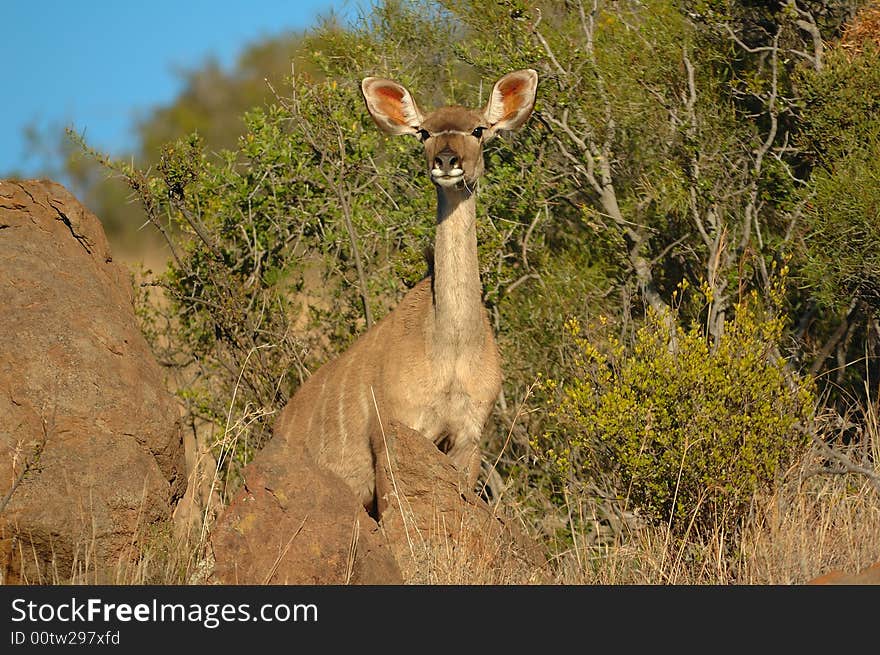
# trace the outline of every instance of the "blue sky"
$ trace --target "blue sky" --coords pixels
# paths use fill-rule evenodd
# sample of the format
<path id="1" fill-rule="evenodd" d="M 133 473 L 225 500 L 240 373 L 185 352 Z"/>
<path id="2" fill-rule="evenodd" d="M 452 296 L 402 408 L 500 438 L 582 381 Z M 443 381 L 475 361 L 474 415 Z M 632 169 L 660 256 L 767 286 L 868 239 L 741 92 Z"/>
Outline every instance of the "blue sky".
<path id="1" fill-rule="evenodd" d="M 68 125 L 85 132 L 89 144 L 112 154 L 124 154 L 133 144 L 132 127 L 139 116 L 145 116 L 152 107 L 171 101 L 183 86 L 176 71 L 193 69 L 212 56 L 225 67 L 231 66 L 246 45 L 263 37 L 308 27 L 332 9 L 341 17 L 353 14 L 353 3 L 345 0 L 148 0 L 141 2 L 98 0 L 0 0 L 0 24 L 4 25 L 0 43 L 0 60 L 3 64 L 0 86 L 0 178 L 14 170 L 26 175 L 36 174 L 40 163 L 36 158 L 25 159 L 24 127 L 31 124 L 41 129 L 61 130 Z"/>

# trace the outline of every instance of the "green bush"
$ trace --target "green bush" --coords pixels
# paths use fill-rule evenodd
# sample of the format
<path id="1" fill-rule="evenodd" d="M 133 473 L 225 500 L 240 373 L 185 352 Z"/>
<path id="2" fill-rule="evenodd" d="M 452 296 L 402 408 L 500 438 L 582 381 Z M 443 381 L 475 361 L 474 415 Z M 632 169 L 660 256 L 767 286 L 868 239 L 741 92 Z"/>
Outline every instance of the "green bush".
<path id="1" fill-rule="evenodd" d="M 182 366 L 198 363 L 198 371 L 180 392 L 191 413 L 222 428 L 234 420 L 250 420 L 248 441 L 234 445 L 233 452 L 215 453 L 227 463 L 247 461 L 269 436 L 272 419 L 302 379 L 329 356 L 348 345 L 364 327 L 367 304 L 374 318 L 383 315 L 401 280 L 413 284 L 424 272 L 424 262 L 402 263 L 397 254 L 401 249 L 420 252 L 430 232 L 429 188 L 399 170 L 418 166 L 415 148 L 374 161 L 380 136 L 369 121 L 353 81 L 345 87 L 335 82 L 299 83 L 295 99 L 252 111 L 245 116 L 246 131 L 235 150 L 209 156 L 196 135 L 165 146 L 154 177 L 127 171 L 154 225 L 165 229 L 173 256 L 160 281 L 170 299 L 173 319 L 158 346 L 165 358 Z M 377 179 L 382 179 L 385 195 L 378 193 Z M 391 198 L 408 198 L 406 203 L 395 204 Z"/>
<path id="2" fill-rule="evenodd" d="M 851 55 L 839 49 L 831 52 L 822 71 L 804 71 L 800 80 L 803 95 L 800 138 L 817 164 L 813 170 L 809 186 L 803 190 L 806 258 L 805 274 L 807 283 L 819 301 L 826 306 L 840 311 L 853 299 L 863 302 L 872 312 L 880 311 L 880 208 L 880 68 L 877 64 L 880 49 L 868 43 L 862 52 Z"/>
<path id="3" fill-rule="evenodd" d="M 550 381 L 549 387 L 558 387 L 555 430 L 536 440 L 538 451 L 554 461 L 560 473 L 570 479 L 586 480 L 611 474 L 619 483 L 620 495 L 626 504 L 654 520 L 668 522 L 674 533 L 682 534 L 692 527 L 701 532 L 721 527 L 729 531 L 745 516 L 755 492 L 768 486 L 806 444 L 805 428 L 815 402 L 809 381 L 794 376 L 775 352 L 783 331 L 784 319 L 762 311 L 755 295 L 737 305 L 718 344 L 713 346 L 703 327 L 676 328 L 673 336 L 659 317 L 651 312 L 635 335 L 631 349 L 610 333 L 610 323 L 601 318 L 587 336 L 580 322 L 571 319 L 568 328 L 573 337 L 571 376 L 566 382 Z"/>

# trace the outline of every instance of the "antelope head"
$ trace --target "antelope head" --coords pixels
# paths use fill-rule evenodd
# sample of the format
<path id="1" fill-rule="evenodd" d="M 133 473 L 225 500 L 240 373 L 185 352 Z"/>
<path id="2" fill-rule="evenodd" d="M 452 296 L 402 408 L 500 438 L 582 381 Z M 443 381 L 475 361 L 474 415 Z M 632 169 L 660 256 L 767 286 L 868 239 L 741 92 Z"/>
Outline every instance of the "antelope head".
<path id="1" fill-rule="evenodd" d="M 483 146 L 501 130 L 515 130 L 527 120 L 534 105 L 538 78 L 535 70 L 526 69 L 508 73 L 496 82 L 486 105 L 481 111 L 458 106 L 441 107 L 428 114 L 423 114 L 408 90 L 394 81 L 369 76 L 362 81 L 362 90 L 368 111 L 380 129 L 388 135 L 415 135 L 424 145 L 428 169 L 432 182 L 439 187 L 473 190 L 484 171 Z"/>

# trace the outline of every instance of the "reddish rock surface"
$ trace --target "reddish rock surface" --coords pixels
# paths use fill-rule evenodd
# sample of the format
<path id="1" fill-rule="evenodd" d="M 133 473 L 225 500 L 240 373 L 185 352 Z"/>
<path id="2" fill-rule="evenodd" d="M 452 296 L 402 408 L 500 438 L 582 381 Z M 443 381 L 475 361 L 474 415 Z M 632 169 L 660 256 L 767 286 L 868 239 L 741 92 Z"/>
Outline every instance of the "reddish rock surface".
<path id="1" fill-rule="evenodd" d="M 514 521 L 505 517 L 470 490 L 462 488 L 460 475 L 450 460 L 422 435 L 400 424 L 393 423 L 384 429 L 388 455 L 380 453 L 384 478 L 379 488 L 386 488 L 386 507 L 381 517 L 380 526 L 400 566 L 406 581 L 420 583 L 460 583 L 501 584 L 542 582 L 547 563 L 538 545 L 525 534 Z"/>
<path id="2" fill-rule="evenodd" d="M 880 585 L 880 563 L 877 563 L 855 574 L 845 572 L 838 570 L 833 571 L 811 580 L 808 584 L 815 585 Z"/>
<path id="3" fill-rule="evenodd" d="M 215 561 L 212 582 L 231 584 L 293 584 L 508 583 L 539 582 L 546 563 L 537 545 L 516 526 L 471 492 L 460 489 L 461 476 L 449 459 L 421 435 L 399 424 L 387 426 L 388 452 L 378 453 L 382 465 L 379 489 L 384 491 L 383 511 L 378 527 L 340 477 L 316 466 L 306 455 L 293 453 L 280 439 L 273 439 L 244 471 L 246 483 L 220 517 L 210 537 Z"/>
<path id="4" fill-rule="evenodd" d="M 50 181 L 1 182 L 0 189 L 0 395 L 0 547 L 0 571 L 4 582 L 63 582 L 71 580 L 116 582 L 144 546 L 167 529 L 170 514 L 186 483 L 177 403 L 163 386 L 161 371 L 139 329 L 133 311 L 128 272 L 113 260 L 99 220 L 61 186 Z"/>
<path id="5" fill-rule="evenodd" d="M 246 483 L 220 517 L 212 532 L 211 543 L 215 562 L 212 582 L 227 584 L 399 584 L 402 580 L 399 569 L 374 522 L 341 478 L 316 466 L 307 458 L 292 456 L 280 441 L 273 440 L 244 471 Z"/>

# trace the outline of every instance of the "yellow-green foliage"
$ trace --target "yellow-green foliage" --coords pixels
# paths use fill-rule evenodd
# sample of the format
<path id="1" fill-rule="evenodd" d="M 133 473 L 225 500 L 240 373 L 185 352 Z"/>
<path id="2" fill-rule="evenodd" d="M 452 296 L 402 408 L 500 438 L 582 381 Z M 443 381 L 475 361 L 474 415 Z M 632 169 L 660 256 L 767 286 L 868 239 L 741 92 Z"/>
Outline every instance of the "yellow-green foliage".
<path id="1" fill-rule="evenodd" d="M 590 331 L 594 338 L 585 337 L 585 327 L 575 320 L 568 322 L 575 348 L 570 381 L 550 383 L 560 391 L 555 412 L 560 431 L 538 440 L 539 450 L 555 461 L 561 473 L 576 480 L 609 473 L 620 482 L 619 492 L 628 505 L 657 520 L 669 521 L 674 532 L 682 533 L 688 529 L 734 528 L 747 510 L 755 492 L 769 484 L 805 445 L 805 424 L 815 403 L 809 382 L 794 376 L 774 353 L 783 331 L 784 319 L 761 311 L 755 295 L 738 304 L 719 342 L 713 345 L 699 325 L 686 330 L 676 326 L 673 336 L 659 316 L 650 313 L 628 350 L 610 332 L 608 323 L 602 319 Z"/>

